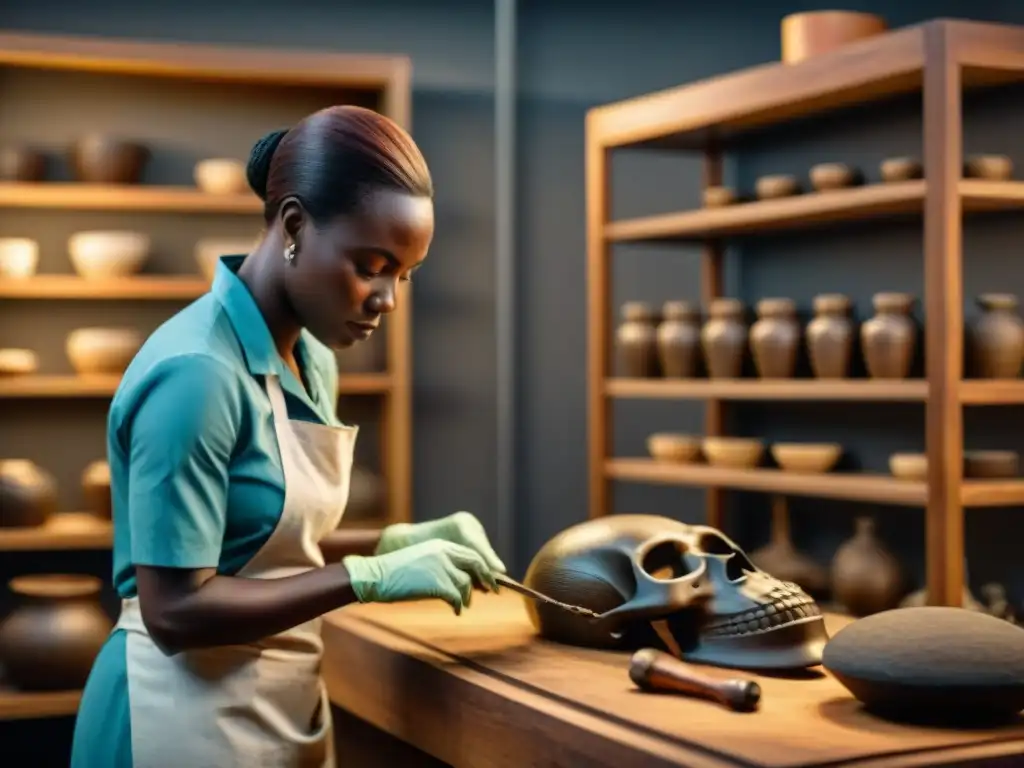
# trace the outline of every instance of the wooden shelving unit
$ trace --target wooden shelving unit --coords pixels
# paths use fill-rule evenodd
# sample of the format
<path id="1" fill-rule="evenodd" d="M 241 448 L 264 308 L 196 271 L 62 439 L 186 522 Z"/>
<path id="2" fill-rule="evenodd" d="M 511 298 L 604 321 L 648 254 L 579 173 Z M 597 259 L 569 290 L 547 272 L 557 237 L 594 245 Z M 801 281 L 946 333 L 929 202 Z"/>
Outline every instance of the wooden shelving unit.
<path id="1" fill-rule="evenodd" d="M 963 380 L 963 312 L 961 216 L 975 212 L 1024 209 L 1024 183 L 962 179 L 962 89 L 1013 82 L 1024 77 L 1024 27 L 939 20 L 897 30 L 796 64 L 770 64 L 591 109 L 586 120 L 586 177 L 588 260 L 589 497 L 591 517 L 609 515 L 611 482 L 621 481 L 708 487 L 708 523 L 721 526 L 724 488 L 925 507 L 927 590 L 935 604 L 959 605 L 963 588 L 964 508 L 1024 504 L 1024 481 L 963 481 L 963 407 L 1024 403 L 1024 381 Z M 722 294 L 724 240 L 775 231 L 908 216 L 920 217 L 924 234 L 926 379 L 914 381 L 720 380 L 618 379 L 610 377 L 611 345 L 610 264 L 615 243 L 703 242 L 701 301 L 706 304 Z M 616 221 L 610 220 L 610 154 L 616 149 L 674 149 L 704 153 L 704 186 L 722 184 L 722 154 L 733 141 L 759 128 L 901 94 L 922 93 L 925 179 L 863 186 L 843 190 Z M 921 402 L 926 410 L 927 481 L 916 483 L 885 476 L 842 473 L 808 476 L 768 469 L 730 470 L 701 465 L 670 465 L 643 458 L 611 458 L 611 405 L 620 398 L 706 400 L 705 433 L 722 434 L 725 402 L 743 400 Z"/>
<path id="2" fill-rule="evenodd" d="M 158 43 L 38 34 L 0 33 L 0 67 L 66 72 L 103 76 L 173 80 L 219 87 L 232 82 L 245 89 L 276 89 L 287 88 L 314 95 L 324 104 L 350 102 L 373 107 L 408 129 L 411 125 L 411 63 L 406 56 L 358 55 L 175 43 Z M 381 373 L 341 373 L 338 394 L 379 397 L 381 405 L 381 471 L 386 487 L 387 505 L 380 518 L 343 526 L 329 541 L 330 546 L 371 539 L 373 528 L 412 518 L 411 471 L 411 296 L 407 287 L 400 308 L 385 320 L 386 364 Z M 81 184 L 55 181 L 32 183 L 0 182 L 0 209 L 81 212 L 158 216 L 228 216 L 232 222 L 247 216 L 258 227 L 263 203 L 253 195 L 211 195 L 189 186 Z M 209 291 L 208 281 L 198 275 L 141 275 L 125 279 L 87 280 L 71 274 L 41 274 L 25 279 L 0 279 L 5 323 L 16 317 L 12 302 L 61 301 L 190 301 Z M 82 513 L 67 512 L 36 529 L 0 529 L 0 552 L 85 550 L 111 547 L 112 526 Z M 120 377 L 42 374 L 0 378 L 0 400 L 103 399 L 114 395 Z M 80 692 L 24 693 L 0 687 L 0 720 L 71 715 L 77 710 Z M 259 133 L 281 126 L 270 124 L 254 128 Z M 96 429 L 103 431 L 105 420 L 98 414 Z"/>

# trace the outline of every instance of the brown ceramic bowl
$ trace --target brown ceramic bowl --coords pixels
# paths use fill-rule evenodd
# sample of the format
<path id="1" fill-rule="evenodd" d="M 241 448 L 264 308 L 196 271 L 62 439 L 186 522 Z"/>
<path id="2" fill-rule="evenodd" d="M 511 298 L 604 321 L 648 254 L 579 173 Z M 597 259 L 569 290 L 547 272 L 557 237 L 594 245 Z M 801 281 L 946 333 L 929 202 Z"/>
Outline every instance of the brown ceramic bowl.
<path id="1" fill-rule="evenodd" d="M 964 477 L 974 479 L 995 479 L 1016 477 L 1019 473 L 1019 455 L 1016 451 L 1002 450 L 975 450 L 964 452 Z"/>
<path id="2" fill-rule="evenodd" d="M 879 168 L 882 179 L 886 182 L 896 182 L 921 178 L 923 174 L 923 165 L 918 159 L 910 157 L 893 157 L 885 160 L 881 163 Z"/>
<path id="3" fill-rule="evenodd" d="M 737 195 L 735 191 L 729 187 L 719 186 L 707 187 L 703 192 L 703 203 L 705 207 L 713 208 L 726 206 L 737 202 Z"/>
<path id="4" fill-rule="evenodd" d="M 76 181 L 90 183 L 125 184 L 137 184 L 141 179 L 143 167 L 149 156 L 149 149 L 138 143 L 98 134 L 81 137 L 71 148 L 69 158 L 73 173 Z"/>
<path id="5" fill-rule="evenodd" d="M 796 195 L 800 190 L 799 184 L 795 176 L 786 174 L 765 175 L 756 180 L 756 194 L 759 199 L 773 199 Z"/>
<path id="6" fill-rule="evenodd" d="M 1012 159 L 1004 155 L 975 155 L 967 158 L 964 168 L 964 177 L 983 179 L 993 181 L 1003 181 L 1008 180 L 1013 176 L 1014 165 Z"/>
<path id="7" fill-rule="evenodd" d="M 702 450 L 709 464 L 719 467 L 738 469 L 752 468 L 758 465 L 764 453 L 764 445 L 761 440 L 748 438 L 718 437 L 705 437 L 702 444 Z"/>
<path id="8" fill-rule="evenodd" d="M 927 458 L 925 454 L 917 453 L 895 453 L 889 457 L 889 468 L 892 475 L 900 479 L 916 481 L 924 481 L 927 476 Z"/>
<path id="9" fill-rule="evenodd" d="M 700 457 L 701 443 L 700 438 L 692 435 L 675 433 L 654 433 L 647 438 L 647 448 L 652 457 L 661 461 L 666 461 L 688 463 L 696 460 Z"/>
<path id="10" fill-rule="evenodd" d="M 23 182 L 38 182 L 44 178 L 46 166 L 45 157 L 41 152 L 26 146 L 11 145 L 0 148 L 0 181 Z"/>
<path id="11" fill-rule="evenodd" d="M 841 189 L 854 185 L 858 179 L 856 170 L 847 164 L 839 163 L 824 163 L 813 166 L 810 170 L 809 177 L 813 188 L 818 191 L 825 191 Z"/>
<path id="12" fill-rule="evenodd" d="M 776 463 L 784 470 L 797 473 L 811 474 L 826 473 L 835 466 L 842 454 L 842 446 L 836 443 L 776 443 L 771 446 L 769 450 Z"/>

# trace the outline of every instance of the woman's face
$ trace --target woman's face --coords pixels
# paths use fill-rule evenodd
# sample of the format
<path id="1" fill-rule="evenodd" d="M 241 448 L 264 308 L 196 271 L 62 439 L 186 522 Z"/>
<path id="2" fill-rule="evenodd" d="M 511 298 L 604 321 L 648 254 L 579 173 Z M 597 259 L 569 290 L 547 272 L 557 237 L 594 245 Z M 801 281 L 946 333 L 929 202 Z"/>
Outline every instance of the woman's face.
<path id="1" fill-rule="evenodd" d="M 286 244 L 296 243 L 294 262 L 285 265 L 285 285 L 287 296 L 302 326 L 329 347 L 341 349 L 368 338 L 378 326 L 384 315 L 395 310 L 404 293 L 401 289 L 426 258 L 434 231 L 433 205 L 431 199 L 385 189 L 367 194 L 356 212 L 335 219 L 319 229 L 299 207 L 292 206 L 282 212 Z"/>

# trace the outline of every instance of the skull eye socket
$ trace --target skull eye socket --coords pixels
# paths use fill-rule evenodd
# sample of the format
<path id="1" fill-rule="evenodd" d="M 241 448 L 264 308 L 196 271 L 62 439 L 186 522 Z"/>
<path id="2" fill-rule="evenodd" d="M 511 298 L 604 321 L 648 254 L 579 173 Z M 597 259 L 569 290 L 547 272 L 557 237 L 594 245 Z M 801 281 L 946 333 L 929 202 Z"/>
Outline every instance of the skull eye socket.
<path id="1" fill-rule="evenodd" d="M 745 553 L 728 540 L 715 532 L 709 530 L 701 533 L 698 540 L 698 545 L 703 553 L 710 555 L 726 558 L 725 567 L 726 577 L 731 581 L 737 581 L 745 577 L 747 572 L 753 572 L 758 570 L 748 558 Z"/>
<path id="2" fill-rule="evenodd" d="M 657 580 L 674 580 L 685 576 L 696 570 L 699 564 L 688 563 L 686 559 L 688 548 L 684 542 L 676 540 L 672 540 L 659 543 L 646 552 L 640 564 L 646 574 Z"/>

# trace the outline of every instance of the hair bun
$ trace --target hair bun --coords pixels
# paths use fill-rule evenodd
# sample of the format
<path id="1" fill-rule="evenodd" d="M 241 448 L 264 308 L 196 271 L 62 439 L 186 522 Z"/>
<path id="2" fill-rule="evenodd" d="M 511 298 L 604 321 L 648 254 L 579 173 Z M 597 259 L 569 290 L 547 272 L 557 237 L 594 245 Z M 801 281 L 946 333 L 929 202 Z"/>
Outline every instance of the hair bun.
<path id="1" fill-rule="evenodd" d="M 276 130 L 267 134 L 256 142 L 251 151 L 246 170 L 247 180 L 252 190 L 258 195 L 260 199 L 266 201 L 267 195 L 267 185 L 273 154 L 288 130 Z"/>

